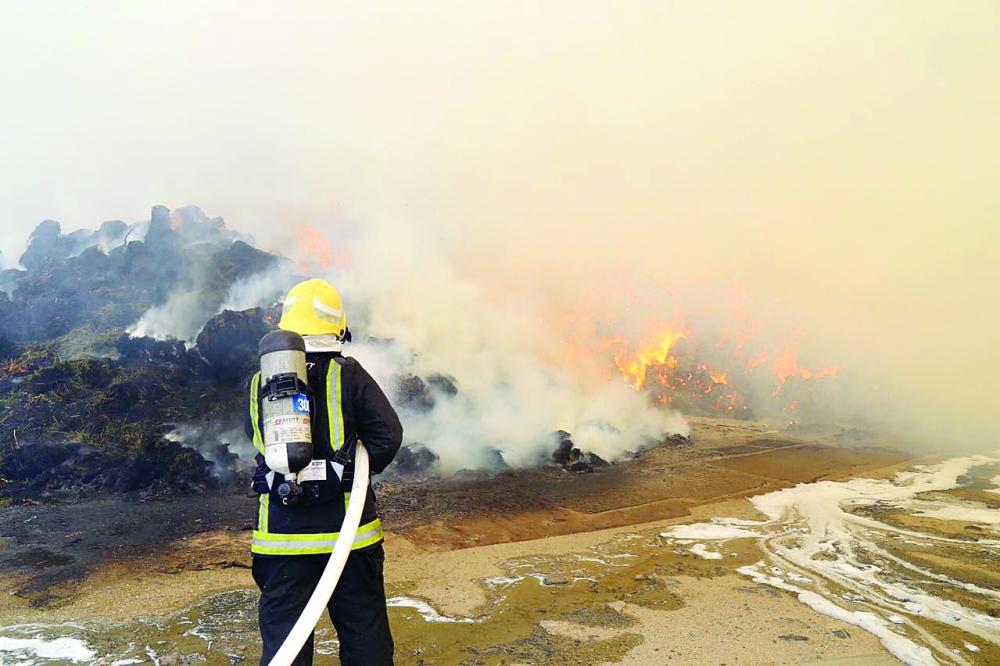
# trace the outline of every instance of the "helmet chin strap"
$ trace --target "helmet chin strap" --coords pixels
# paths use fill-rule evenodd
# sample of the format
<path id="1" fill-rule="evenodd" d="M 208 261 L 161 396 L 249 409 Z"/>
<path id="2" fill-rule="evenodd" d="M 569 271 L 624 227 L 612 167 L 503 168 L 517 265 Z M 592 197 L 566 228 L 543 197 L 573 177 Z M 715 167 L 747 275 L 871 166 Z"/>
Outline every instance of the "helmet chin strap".
<path id="1" fill-rule="evenodd" d="M 343 340 L 332 334 L 324 334 L 326 335 L 303 336 L 307 352 L 338 352 L 343 350 Z"/>

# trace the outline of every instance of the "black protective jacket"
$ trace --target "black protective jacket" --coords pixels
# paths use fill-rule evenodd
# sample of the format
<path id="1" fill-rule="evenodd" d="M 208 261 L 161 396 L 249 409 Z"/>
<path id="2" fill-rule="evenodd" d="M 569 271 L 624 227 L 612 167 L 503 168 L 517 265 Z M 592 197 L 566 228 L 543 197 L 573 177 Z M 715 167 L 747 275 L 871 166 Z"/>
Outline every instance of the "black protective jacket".
<path id="1" fill-rule="evenodd" d="M 371 474 L 381 473 L 394 458 L 402 443 L 402 427 L 395 411 L 374 378 L 355 360 L 339 353 L 307 353 L 307 371 L 312 407 L 313 458 L 332 460 L 334 451 L 332 444 L 342 437 L 349 445 L 355 435 L 363 442 L 369 456 Z M 285 535 L 329 534 L 338 532 L 344 519 L 346 505 L 344 494 L 350 492 L 353 481 L 354 456 L 351 446 L 351 461 L 346 468 L 338 490 L 333 476 L 324 491 L 322 502 L 289 507 L 281 504 L 275 491 L 284 478 L 276 474 L 268 497 L 261 497 L 255 522 L 254 556 L 266 556 L 286 553 L 258 546 L 258 542 L 271 544 Z M 378 519 L 376 499 L 369 483 L 359 534 Z M 254 438 L 254 424 L 248 408 L 246 427 L 248 437 Z M 331 404 L 329 393 L 330 386 L 337 393 L 337 381 L 339 385 L 340 400 Z M 331 414 L 335 422 L 342 418 L 342 426 L 334 423 L 335 436 L 331 436 Z M 286 554 L 310 554 L 293 551 Z M 379 524 L 378 534 L 381 541 L 381 529 Z"/>

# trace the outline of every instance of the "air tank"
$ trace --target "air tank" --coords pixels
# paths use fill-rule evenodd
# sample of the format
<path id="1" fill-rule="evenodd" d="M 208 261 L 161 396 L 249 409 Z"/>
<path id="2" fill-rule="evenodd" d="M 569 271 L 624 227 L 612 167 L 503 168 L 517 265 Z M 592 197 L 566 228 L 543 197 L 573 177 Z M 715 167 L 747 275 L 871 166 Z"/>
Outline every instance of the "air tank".
<path id="1" fill-rule="evenodd" d="M 265 461 L 271 469 L 288 477 L 294 482 L 296 474 L 308 466 L 312 459 L 312 442 L 310 405 L 307 393 L 307 381 L 305 343 L 302 337 L 294 332 L 279 330 L 265 335 L 259 343 L 262 431 L 265 449 Z"/>

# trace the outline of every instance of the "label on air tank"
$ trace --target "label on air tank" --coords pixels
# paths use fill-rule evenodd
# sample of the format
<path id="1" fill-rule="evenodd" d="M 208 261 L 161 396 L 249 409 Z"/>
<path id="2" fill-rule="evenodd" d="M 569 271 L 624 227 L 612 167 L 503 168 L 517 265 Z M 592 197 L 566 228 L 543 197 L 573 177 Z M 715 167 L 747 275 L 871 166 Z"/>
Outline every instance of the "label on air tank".
<path id="1" fill-rule="evenodd" d="M 307 467 L 298 473 L 297 477 L 300 482 L 313 481 L 325 481 L 327 478 L 327 460 L 312 460 Z"/>
<path id="2" fill-rule="evenodd" d="M 309 400 L 307 394 L 296 394 L 293 398 L 293 409 L 296 414 L 309 414 L 310 412 Z"/>
<path id="3" fill-rule="evenodd" d="M 311 442 L 310 416 L 306 415 L 295 415 L 285 415 L 264 420 L 264 441 L 269 445 L 296 442 Z"/>

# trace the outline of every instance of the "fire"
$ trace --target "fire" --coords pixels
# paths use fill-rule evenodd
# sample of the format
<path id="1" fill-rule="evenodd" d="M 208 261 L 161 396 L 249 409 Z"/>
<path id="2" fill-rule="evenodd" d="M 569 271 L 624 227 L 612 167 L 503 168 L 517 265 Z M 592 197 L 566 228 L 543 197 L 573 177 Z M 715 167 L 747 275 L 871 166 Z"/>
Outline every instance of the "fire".
<path id="1" fill-rule="evenodd" d="M 730 413 L 734 415 L 755 417 L 780 410 L 786 413 L 810 413 L 812 396 L 822 399 L 824 389 L 818 380 L 838 377 L 838 369 L 835 365 L 803 367 L 799 362 L 799 343 L 810 336 L 800 325 L 772 321 L 772 317 L 758 317 L 743 291 L 733 290 L 721 311 L 714 303 L 692 304 L 667 287 L 660 285 L 661 292 L 636 289 L 621 290 L 603 303 L 558 314 L 552 319 L 571 363 L 585 355 L 605 357 L 608 378 L 621 377 L 631 389 L 648 392 L 650 402 L 693 414 Z M 659 334 L 646 337 L 634 337 L 625 331 L 637 329 Z M 777 348 L 768 341 L 777 339 L 785 342 Z M 656 312 L 668 312 L 662 318 Z"/>
<path id="2" fill-rule="evenodd" d="M 627 344 L 614 353 L 615 364 L 628 384 L 637 390 L 643 389 L 646 385 L 648 371 L 652 368 L 658 370 L 662 368 L 677 368 L 678 360 L 671 355 L 671 351 L 679 341 L 686 337 L 682 331 L 676 330 L 668 330 L 656 338 L 656 341 L 645 345 L 632 354 L 629 350 Z M 604 341 L 601 345 L 602 350 L 606 351 L 612 347 L 621 345 L 624 341 L 619 338 Z M 664 375 L 660 374 L 660 383 L 664 382 Z"/>
<path id="3" fill-rule="evenodd" d="M 831 365 L 815 372 L 799 366 L 797 358 L 799 349 L 797 341 L 775 360 L 772 366 L 772 371 L 778 379 L 779 383 L 771 395 L 776 397 L 786 383 L 788 378 L 796 376 L 806 380 L 827 377 L 836 377 L 838 373 L 837 366 Z"/>
<path id="4" fill-rule="evenodd" d="M 330 266 L 332 255 L 332 246 L 330 242 L 321 236 L 320 232 L 316 228 L 306 225 L 300 225 L 295 227 L 294 231 L 297 242 L 300 248 L 310 260 L 314 261 L 320 270 L 325 270 Z"/>
<path id="5" fill-rule="evenodd" d="M 699 363 L 697 369 L 705 371 L 709 376 L 714 384 L 728 385 L 728 376 L 726 372 L 718 372 L 714 371 L 704 363 Z M 710 386 L 709 393 L 711 388 Z"/>
<path id="6" fill-rule="evenodd" d="M 180 215 L 176 214 L 170 214 L 170 222 L 171 230 L 174 231 L 178 230 L 183 224 L 183 219 Z"/>
<path id="7" fill-rule="evenodd" d="M 298 267 L 301 272 L 310 272 L 314 269 L 325 271 L 333 267 L 344 267 L 350 263 L 350 256 L 346 250 L 335 250 L 333 244 L 323 236 L 317 228 L 307 225 L 299 225 L 294 228 L 294 235 L 300 250 L 307 260 Z"/>
<path id="8" fill-rule="evenodd" d="M 616 346 L 627 345 L 627 341 L 620 336 L 615 336 L 615 337 L 603 340 L 601 342 L 598 348 L 598 353 L 603 353 Z"/>

